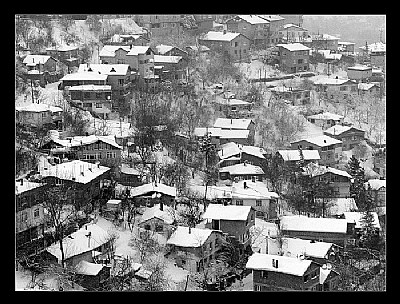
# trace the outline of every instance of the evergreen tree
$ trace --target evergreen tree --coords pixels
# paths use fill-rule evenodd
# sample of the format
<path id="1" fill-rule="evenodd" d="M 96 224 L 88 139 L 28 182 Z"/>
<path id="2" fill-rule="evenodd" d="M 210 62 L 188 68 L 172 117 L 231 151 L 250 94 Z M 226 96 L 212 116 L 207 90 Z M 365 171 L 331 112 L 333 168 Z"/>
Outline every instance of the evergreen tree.
<path id="1" fill-rule="evenodd" d="M 353 180 L 350 186 L 350 196 L 355 199 L 356 204 L 359 209 L 362 202 L 364 193 L 364 189 L 365 175 L 364 170 L 360 165 L 359 160 L 353 155 L 350 160 L 349 159 L 348 166 L 349 174 L 352 176 Z"/>
<path id="2" fill-rule="evenodd" d="M 378 236 L 376 232 L 376 228 L 374 225 L 374 219 L 373 212 L 375 205 L 371 193 L 371 187 L 372 186 L 368 185 L 368 189 L 363 191 L 361 195 L 362 199 L 359 207 L 362 213 L 362 216 L 360 220 L 361 226 L 362 226 L 361 231 L 361 235 L 360 239 L 361 243 L 364 247 L 375 249 L 377 246 L 379 241 Z"/>

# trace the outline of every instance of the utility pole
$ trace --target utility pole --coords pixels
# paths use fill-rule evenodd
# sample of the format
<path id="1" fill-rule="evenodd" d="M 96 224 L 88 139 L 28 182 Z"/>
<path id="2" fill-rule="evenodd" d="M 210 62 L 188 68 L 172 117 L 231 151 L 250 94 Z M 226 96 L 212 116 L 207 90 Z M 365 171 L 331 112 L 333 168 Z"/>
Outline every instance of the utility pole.
<path id="1" fill-rule="evenodd" d="M 33 84 L 33 79 L 31 79 L 31 89 L 32 99 L 32 103 L 34 103 L 34 99 Z"/>

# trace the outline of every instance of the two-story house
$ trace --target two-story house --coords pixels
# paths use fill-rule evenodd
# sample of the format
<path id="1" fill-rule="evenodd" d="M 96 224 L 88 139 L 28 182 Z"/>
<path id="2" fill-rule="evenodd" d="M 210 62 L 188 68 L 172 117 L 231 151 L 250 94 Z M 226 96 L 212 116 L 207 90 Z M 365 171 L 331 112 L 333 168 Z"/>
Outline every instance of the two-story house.
<path id="1" fill-rule="evenodd" d="M 187 61 L 181 56 L 154 55 L 153 61 L 155 70 L 154 73 L 159 76 L 162 81 L 167 79 L 173 81 L 186 81 L 187 73 L 186 74 Z"/>
<path id="2" fill-rule="evenodd" d="M 355 238 L 355 223 L 349 223 L 346 219 L 328 218 L 312 218 L 300 215 L 295 215 L 291 216 L 281 216 L 279 225 L 284 236 L 293 237 L 310 240 L 329 242 L 340 246 L 344 246 L 349 243 L 353 242 Z"/>
<path id="3" fill-rule="evenodd" d="M 265 156 L 266 152 L 263 148 L 238 144 L 234 142 L 230 142 L 220 146 L 220 150 L 218 152 L 218 156 L 220 160 L 218 166 L 223 167 L 240 163 L 246 162 L 250 164 L 260 166 L 263 161 L 265 160 Z"/>
<path id="4" fill-rule="evenodd" d="M 61 73 L 61 69 L 59 68 L 57 59 L 53 58 L 52 56 L 44 55 L 33 55 L 29 54 L 24 58 L 23 63 L 27 69 L 26 77 L 30 80 L 38 80 L 41 86 L 45 85 L 49 82 L 54 82 L 58 80 Z"/>
<path id="5" fill-rule="evenodd" d="M 357 66 L 348 67 L 347 70 L 347 76 L 350 80 L 354 80 L 357 82 L 367 82 L 372 76 L 372 68 L 371 66 L 361 65 L 355 65 Z"/>
<path id="6" fill-rule="evenodd" d="M 259 15 L 257 16 L 268 21 L 269 23 L 269 37 L 268 46 L 276 45 L 277 44 L 281 42 L 281 38 L 279 32 L 282 27 L 285 23 L 285 18 L 279 15 Z"/>
<path id="7" fill-rule="evenodd" d="M 293 73 L 304 72 L 309 70 L 309 52 L 310 48 L 307 47 L 300 43 L 292 43 L 288 44 L 278 44 L 277 46 L 279 49 L 279 65 L 281 70 L 287 73 Z"/>
<path id="8" fill-rule="evenodd" d="M 56 129 L 61 130 L 63 122 L 62 115 L 63 109 L 59 107 L 51 106 L 48 104 L 41 104 L 34 103 L 24 106 L 16 107 L 16 122 L 23 125 L 31 126 L 40 128 L 46 126 Z"/>
<path id="9" fill-rule="evenodd" d="M 157 51 L 157 55 L 172 56 L 179 56 L 185 59 L 186 61 L 188 58 L 188 52 L 176 46 L 175 46 L 160 44 L 155 47 Z"/>
<path id="10" fill-rule="evenodd" d="M 291 104 L 295 106 L 300 105 L 305 105 L 310 103 L 310 91 L 311 90 L 288 87 L 281 86 L 277 86 L 270 89 L 269 89 L 272 93 L 275 98 L 278 99 L 283 99 L 289 101 L 290 101 Z"/>
<path id="11" fill-rule="evenodd" d="M 251 239 L 250 228 L 255 225 L 255 210 L 252 206 L 230 205 L 210 204 L 201 217 L 206 220 L 205 227 L 209 229 L 221 230 L 224 233 L 238 241 L 239 247 L 239 254 L 243 254 L 246 250 L 251 251 Z"/>
<path id="12" fill-rule="evenodd" d="M 345 102 L 358 92 L 357 87 L 358 89 L 358 84 L 354 81 L 347 78 L 340 78 L 336 75 L 335 78 L 329 77 L 321 77 L 313 81 L 317 92 L 322 96 L 332 101 L 339 102 Z"/>
<path id="13" fill-rule="evenodd" d="M 231 19 L 226 21 L 227 31 L 231 32 L 240 33 L 246 37 L 250 39 L 251 43 L 256 46 L 260 46 L 264 45 L 265 47 L 268 43 L 269 35 L 269 21 L 266 20 L 256 15 L 237 15 Z"/>
<path id="14" fill-rule="evenodd" d="M 254 291 L 311 291 L 336 290 L 338 283 L 338 273 L 332 270 L 327 275 L 323 275 L 323 280 L 321 277 L 321 265 L 311 260 L 298 258 L 268 254 L 254 253 L 249 259 L 246 265 L 246 269 L 251 269 L 253 274 L 253 285 Z"/>
<path id="15" fill-rule="evenodd" d="M 162 205 L 164 203 L 160 203 L 153 206 L 154 207 L 147 208 L 142 215 L 138 224 L 138 227 L 143 229 L 157 233 L 163 235 L 167 240 L 171 235 L 175 227 L 172 225 L 175 223 L 174 214 L 175 210 L 171 207 Z"/>
<path id="16" fill-rule="evenodd" d="M 110 85 L 81 85 L 69 87 L 67 91 L 69 95 L 70 100 L 77 105 L 80 106 L 103 119 L 109 119 L 113 109 L 112 88 Z"/>
<path id="17" fill-rule="evenodd" d="M 313 34 L 315 35 L 311 35 L 311 45 L 310 47 L 317 50 L 331 50 L 336 52 L 338 49 L 338 44 L 339 38 L 336 37 L 328 34 Z"/>
<path id="18" fill-rule="evenodd" d="M 324 112 L 318 114 L 310 115 L 306 117 L 308 121 L 320 127 L 324 130 L 336 125 L 342 124 L 344 121 L 344 116 L 328 112 Z"/>
<path id="19" fill-rule="evenodd" d="M 386 44 L 382 42 L 378 42 L 370 44 L 366 45 L 368 46 L 362 46 L 358 48 L 369 57 L 370 64 L 375 67 L 377 67 L 381 68 L 385 71 L 386 63 Z"/>
<path id="20" fill-rule="evenodd" d="M 309 150 L 318 150 L 319 154 L 321 158 L 319 162 L 322 165 L 332 165 L 338 163 L 340 156 L 342 152 L 342 141 L 336 139 L 326 135 L 323 135 L 304 139 L 295 141 L 290 143 L 292 149 L 296 149 L 301 148 L 304 150 L 308 149 Z"/>
<path id="21" fill-rule="evenodd" d="M 236 33 L 224 31 L 222 32 L 210 31 L 202 36 L 197 40 L 200 44 L 208 47 L 212 50 L 219 51 L 225 55 L 230 56 L 233 60 L 238 61 L 247 60 L 249 56 L 250 43 L 251 43 L 250 39 L 240 33 Z"/>
<path id="22" fill-rule="evenodd" d="M 233 181 L 237 179 L 238 180 L 264 181 L 265 173 L 261 167 L 245 163 L 241 163 L 233 165 L 223 167 L 219 169 L 219 178 L 222 180 L 226 180 L 228 179 Z"/>
<path id="23" fill-rule="evenodd" d="M 365 131 L 362 130 L 351 126 L 335 125 L 324 131 L 324 134 L 342 141 L 342 150 L 345 151 L 350 150 L 357 146 L 364 140 L 365 140 Z"/>
<path id="24" fill-rule="evenodd" d="M 111 85 L 113 100 L 113 110 L 116 111 L 124 104 L 129 104 L 132 96 L 131 87 L 132 83 L 131 78 L 131 70 L 129 64 L 81 64 L 79 67 L 78 73 L 83 73 L 87 72 L 97 74 L 102 74 L 107 75 L 107 85 Z"/>
<path id="25" fill-rule="evenodd" d="M 309 172 L 312 179 L 314 183 L 318 183 L 325 182 L 329 183 L 329 184 L 332 189 L 331 197 L 346 198 L 350 197 L 350 188 L 352 176 L 345 171 L 333 168 L 326 166 L 313 166 L 313 169 Z"/>
<path id="26" fill-rule="evenodd" d="M 31 254 L 38 250 L 43 249 L 44 243 L 42 238 L 43 236 L 45 225 L 43 204 L 42 206 L 43 198 L 43 192 L 46 188 L 46 185 L 42 183 L 32 182 L 22 178 L 16 182 L 15 196 L 16 202 L 15 228 L 16 238 L 16 251 L 25 248 L 27 244 L 32 246 L 28 252 Z"/>
<path id="27" fill-rule="evenodd" d="M 246 102 L 246 101 L 233 98 L 229 98 L 229 99 L 220 100 L 216 100 L 215 105 L 215 109 L 222 112 L 227 118 L 245 118 L 253 116 L 253 115 L 252 111 L 251 113 L 252 105 L 250 102 Z"/>
<path id="28" fill-rule="evenodd" d="M 209 265 L 210 262 L 214 261 L 221 247 L 222 242 L 225 238 L 220 230 L 206 229 L 178 226 L 166 243 L 169 251 L 169 256 L 173 258 L 177 266 L 193 272 L 199 272 Z"/>
<path id="29" fill-rule="evenodd" d="M 308 36 L 308 30 L 307 30 L 302 27 L 292 23 L 287 23 L 282 26 L 282 27 L 279 32 L 280 38 L 283 43 L 302 43 Z M 285 20 L 286 22 L 286 17 Z"/>
<path id="30" fill-rule="evenodd" d="M 74 67 L 78 67 L 81 62 L 81 60 L 79 52 L 79 48 L 80 47 L 76 46 L 62 45 L 64 46 L 54 46 L 46 49 L 47 54 L 56 58 L 68 66 L 68 68 Z"/>
<path id="31" fill-rule="evenodd" d="M 289 168 L 293 168 L 296 166 L 297 162 L 301 160 L 301 158 L 299 150 L 295 150 L 278 150 L 275 155 L 279 156 L 282 160 L 283 164 L 287 166 Z M 312 162 L 318 164 L 319 160 L 321 159 L 318 150 L 302 150 L 303 158 L 305 165 L 306 165 Z"/>
<path id="32" fill-rule="evenodd" d="M 215 128 L 220 128 L 224 131 L 222 133 L 229 130 L 248 130 L 247 143 L 243 143 L 241 144 L 248 145 L 253 145 L 254 141 L 255 131 L 255 124 L 253 120 L 249 119 L 241 119 L 217 118 L 213 126 Z M 226 140 L 221 140 L 221 144 L 223 144 L 229 142 L 229 140 L 225 141 Z M 228 137 L 223 135 L 230 135 L 228 134 L 221 134 L 221 138 L 226 138 Z"/>

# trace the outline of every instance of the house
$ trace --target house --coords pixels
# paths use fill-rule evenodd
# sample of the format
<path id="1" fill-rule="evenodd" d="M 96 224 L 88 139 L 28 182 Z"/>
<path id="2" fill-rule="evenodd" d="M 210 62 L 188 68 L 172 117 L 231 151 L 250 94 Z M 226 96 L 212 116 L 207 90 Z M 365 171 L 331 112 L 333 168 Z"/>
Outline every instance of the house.
<path id="1" fill-rule="evenodd" d="M 344 246 L 348 243 L 355 239 L 355 223 L 349 223 L 346 219 L 326 218 L 312 218 L 300 215 L 295 215 L 291 216 L 282 216 L 280 219 L 281 230 L 284 236 L 293 237 L 310 240 L 329 242 L 340 246 Z"/>
<path id="2" fill-rule="evenodd" d="M 194 129 L 194 136 L 198 138 L 200 138 L 206 136 L 206 135 L 210 136 L 211 140 L 211 142 L 217 149 L 220 145 L 220 140 L 222 133 L 222 129 L 221 128 L 205 127 L 198 127 Z M 248 134 L 247 133 L 246 140 L 248 136 Z M 224 134 L 225 136 L 227 135 L 225 134 Z"/>
<path id="3" fill-rule="evenodd" d="M 189 55 L 191 56 L 195 56 L 197 55 L 209 53 L 210 49 L 210 48 L 207 47 L 202 45 L 197 45 L 199 46 L 193 45 L 189 45 L 191 46 L 186 46 L 186 49 Z"/>
<path id="4" fill-rule="evenodd" d="M 358 91 L 359 95 L 364 96 L 372 97 L 376 97 L 380 96 L 382 91 L 381 88 L 380 83 L 358 83 Z"/>
<path id="5" fill-rule="evenodd" d="M 28 70 L 26 75 L 28 79 L 35 80 L 39 80 L 39 83 L 43 86 L 49 82 L 54 82 L 58 80 L 60 75 L 60 70 L 57 65 L 58 61 L 51 56 L 45 55 L 28 55 L 24 58 L 23 63 Z"/>
<path id="6" fill-rule="evenodd" d="M 72 194 L 69 199 L 69 204 L 73 204 L 78 211 L 82 207 L 93 202 L 99 197 L 102 181 L 107 178 L 110 170 L 110 168 L 78 160 L 74 160 L 72 161 L 54 165 L 45 164 L 44 166 L 39 165 L 38 170 L 42 181 L 51 185 L 66 185 L 71 193 Z"/>
<path id="7" fill-rule="evenodd" d="M 336 75 L 335 78 L 329 77 L 320 77 L 313 81 L 317 92 L 320 92 L 320 95 L 325 97 L 330 100 L 337 102 L 349 100 L 352 94 L 353 95 L 357 93 L 358 84 L 354 81 L 347 78 L 340 78 Z"/>
<path id="8" fill-rule="evenodd" d="M 276 155 L 282 158 L 284 164 L 285 164 L 289 167 L 294 167 L 297 163 L 301 159 L 299 150 L 295 150 L 277 150 Z M 302 150 L 303 157 L 305 165 L 306 165 L 311 162 L 315 163 L 317 164 L 320 159 L 321 159 L 318 150 Z"/>
<path id="9" fill-rule="evenodd" d="M 232 119 L 224 118 L 217 118 L 213 126 L 215 128 L 220 128 L 223 130 L 249 130 L 248 135 L 248 145 L 252 145 L 254 141 L 255 131 L 255 123 L 250 119 L 236 119 L 230 118 Z M 224 131 L 221 134 L 221 138 L 226 138 L 231 137 L 229 133 Z M 221 145 L 229 141 L 221 140 Z"/>
<path id="10" fill-rule="evenodd" d="M 288 101 L 290 101 L 291 104 L 295 106 L 300 105 L 305 105 L 310 103 L 310 90 L 294 88 L 290 87 L 278 86 L 276 87 L 270 88 L 269 91 L 271 91 L 273 96 L 277 99 L 284 99 Z"/>
<path id="11" fill-rule="evenodd" d="M 345 126 L 337 124 L 327 129 L 323 132 L 326 135 L 337 139 L 342 141 L 342 150 L 345 151 L 350 150 L 357 146 L 364 140 L 365 140 L 365 131 L 362 130 L 351 126 Z"/>
<path id="12" fill-rule="evenodd" d="M 386 179 L 386 148 L 382 148 L 384 149 L 379 149 L 373 156 L 373 170 L 379 174 L 380 176 L 380 178 Z"/>
<path id="13" fill-rule="evenodd" d="M 315 34 L 310 36 L 312 41 L 311 44 L 311 48 L 319 50 L 319 49 L 335 51 L 335 53 L 338 49 L 338 46 L 339 38 L 336 37 L 328 34 Z"/>
<path id="14" fill-rule="evenodd" d="M 281 38 L 279 32 L 285 23 L 285 18 L 279 15 L 259 15 L 257 16 L 268 21 L 269 23 L 269 37 L 268 46 L 272 46 L 277 44 L 281 42 Z"/>
<path id="15" fill-rule="evenodd" d="M 134 34 L 114 34 L 107 43 L 107 44 L 114 45 L 125 45 L 144 46 L 148 45 L 150 41 L 146 32 L 144 31 L 145 32 Z"/>
<path id="16" fill-rule="evenodd" d="M 345 171 L 326 166 L 320 166 L 316 165 L 307 167 L 310 169 L 308 173 L 311 177 L 314 183 L 323 183 L 328 182 L 332 190 L 331 197 L 342 198 L 346 198 L 350 197 L 350 188 L 352 176 Z"/>
<path id="17" fill-rule="evenodd" d="M 296 25 L 300 27 L 302 27 L 303 23 L 303 15 L 289 14 L 281 14 L 278 16 L 280 16 L 285 19 L 284 20 L 285 25 L 288 24 L 292 24 Z"/>
<path id="18" fill-rule="evenodd" d="M 355 223 L 355 230 L 356 234 L 360 236 L 361 235 L 361 231 L 363 227 L 362 219 L 364 214 L 363 212 L 356 212 L 352 211 L 354 212 L 343 212 L 343 217 L 347 222 L 351 223 Z M 371 213 L 373 217 L 373 225 L 378 235 L 381 230 L 381 228 L 378 214 L 375 212 L 371 212 Z"/>
<path id="19" fill-rule="evenodd" d="M 376 42 L 378 43 L 373 43 L 366 46 L 359 47 L 360 50 L 364 53 L 369 56 L 370 61 L 369 59 L 371 65 L 377 67 L 381 68 L 385 71 L 386 63 L 386 44 L 381 42 Z"/>
<path id="20" fill-rule="evenodd" d="M 177 226 L 176 229 L 166 243 L 169 249 L 169 254 L 172 259 L 174 259 L 177 266 L 193 272 L 200 272 L 211 262 L 215 260 L 217 252 L 220 250 L 222 241 L 223 241 L 224 237 L 221 231 L 217 230 L 194 228 L 189 227 Z"/>
<path id="21" fill-rule="evenodd" d="M 359 209 L 358 208 L 355 202 L 354 198 L 348 197 L 329 197 L 325 198 L 315 198 L 315 201 L 319 203 L 322 207 L 323 202 L 325 205 L 325 217 L 333 217 L 340 218 L 344 211 L 345 212 L 357 211 Z"/>
<path id="22" fill-rule="evenodd" d="M 297 238 L 282 237 L 280 242 L 277 238 L 267 237 L 266 251 L 267 254 L 287 256 L 287 257 L 298 258 L 303 257 L 301 258 L 309 259 L 322 265 L 336 260 L 338 252 L 338 248 L 335 244 L 326 242 L 317 242 L 313 240 L 308 240 Z"/>
<path id="23" fill-rule="evenodd" d="M 353 42 L 338 41 L 338 50 L 341 54 L 348 55 L 354 55 L 355 53 L 355 43 Z"/>
<path id="24" fill-rule="evenodd" d="M 216 15 L 210 15 L 194 14 L 193 16 L 197 26 L 197 30 L 202 32 L 211 30 L 216 19 Z"/>
<path id="25" fill-rule="evenodd" d="M 46 49 L 46 53 L 51 56 L 58 59 L 59 60 L 68 66 L 68 68 L 74 67 L 78 67 L 81 62 L 81 60 L 79 52 L 79 48 L 80 47 L 76 46 L 62 45 L 64 46 L 54 46 Z"/>
<path id="26" fill-rule="evenodd" d="M 153 206 L 154 204 L 162 202 L 164 205 L 171 206 L 174 204 L 175 199 L 177 195 L 176 188 L 159 183 L 155 184 L 154 182 L 146 184 L 131 188 L 130 193 L 130 197 L 133 198 L 142 205 L 149 206 Z"/>
<path id="27" fill-rule="evenodd" d="M 320 279 L 321 271 L 321 265 L 311 260 L 294 257 L 281 256 L 269 254 L 253 253 L 246 264 L 246 268 L 252 270 L 253 276 L 253 285 L 254 291 L 314 291 L 323 290 L 319 283 L 322 281 L 327 283 L 332 280 L 336 280 L 332 284 L 331 290 L 336 289 L 338 277 L 337 275 L 327 281 L 327 276 L 324 281 Z M 330 285 L 324 284 L 328 287 Z"/>
<path id="28" fill-rule="evenodd" d="M 43 199 L 43 193 L 46 188 L 46 185 L 42 183 L 32 182 L 23 178 L 16 181 L 15 197 L 16 203 L 15 225 L 16 243 L 16 250 L 24 249 L 28 246 L 32 246 L 32 249 L 36 248 L 36 250 L 44 248 L 43 238 L 45 221 L 44 218 L 44 211 L 42 203 Z M 30 251 L 29 253 L 34 253 Z"/>
<path id="29" fill-rule="evenodd" d="M 63 120 L 62 115 L 63 109 L 59 107 L 52 106 L 48 104 L 34 103 L 28 104 L 30 105 L 16 107 L 16 122 L 20 124 L 39 128 L 46 127 L 46 126 L 52 129 L 56 129 L 61 130 L 63 125 Z"/>
<path id="30" fill-rule="evenodd" d="M 277 46 L 279 49 L 279 62 L 280 70 L 287 73 L 294 74 L 292 73 L 304 72 L 309 70 L 309 52 L 310 48 L 307 47 L 300 43 L 290 43 L 288 44 L 278 44 Z"/>
<path id="31" fill-rule="evenodd" d="M 78 136 L 62 139 L 52 138 L 41 146 L 40 150 L 49 154 L 56 155 L 65 156 L 71 159 L 83 160 L 92 163 L 98 162 L 103 165 L 116 166 L 121 162 L 121 153 L 122 147 L 117 144 L 114 136 L 103 136 L 91 135 L 89 136 Z"/>
<path id="32" fill-rule="evenodd" d="M 69 87 L 66 91 L 72 103 L 74 103 L 78 106 L 80 106 L 92 113 L 103 119 L 109 119 L 113 108 L 112 89 L 111 85 L 80 85 Z"/>
<path id="33" fill-rule="evenodd" d="M 224 180 L 229 179 L 233 181 L 237 178 L 238 180 L 242 180 L 263 181 L 265 173 L 261 167 L 248 164 L 245 162 L 234 165 L 223 167 L 219 169 L 219 179 Z"/>
<path id="34" fill-rule="evenodd" d="M 292 149 L 298 149 L 299 147 L 305 150 L 317 150 L 321 158 L 319 162 L 322 165 L 333 165 L 339 161 L 339 157 L 342 151 L 342 141 L 336 139 L 326 135 L 321 135 L 323 136 L 318 136 L 304 139 L 296 141 L 290 143 Z"/>
<path id="35" fill-rule="evenodd" d="M 157 74 L 162 81 L 168 79 L 174 81 L 186 81 L 186 73 L 187 61 L 181 56 L 154 55 L 153 61 L 154 63 L 154 72 L 156 76 Z"/>
<path id="36" fill-rule="evenodd" d="M 77 275 L 77 280 L 79 281 L 80 285 L 89 290 L 93 290 L 100 287 L 100 284 L 106 281 L 110 276 L 110 268 L 102 264 L 93 263 L 85 261 L 86 260 L 81 260 L 75 267 L 75 271 Z"/>
<path id="37" fill-rule="evenodd" d="M 224 30 L 223 32 L 214 31 L 210 31 L 199 38 L 198 41 L 200 44 L 208 47 L 212 50 L 220 52 L 226 56 L 230 56 L 234 61 L 238 61 L 247 60 L 249 56 L 250 44 L 251 43 L 250 39 L 239 33 L 228 32 Z"/>
<path id="38" fill-rule="evenodd" d="M 60 89 L 64 89 L 69 87 L 83 85 L 107 85 L 107 83 L 108 75 L 104 74 L 100 74 L 91 72 L 77 73 L 79 72 L 75 73 L 67 74 L 59 80 L 61 81 Z"/>
<path id="39" fill-rule="evenodd" d="M 246 162 L 253 165 L 260 165 L 265 160 L 265 156 L 266 152 L 263 148 L 238 144 L 234 142 L 230 142 L 220 146 L 220 150 L 218 152 L 218 156 L 220 160 L 219 165 L 223 167 L 240 163 Z"/>
<path id="40" fill-rule="evenodd" d="M 215 106 L 216 110 L 220 111 L 228 118 L 245 118 L 249 117 L 253 115 L 251 111 L 253 105 L 249 102 L 233 98 L 228 98 L 230 99 L 222 100 L 218 100 L 215 102 Z"/>
<path id="41" fill-rule="evenodd" d="M 135 187 L 140 185 L 141 184 L 142 184 L 140 172 L 134 168 L 130 167 L 128 164 L 124 164 L 122 163 L 119 168 L 119 169 L 116 173 L 115 180 L 120 184 L 127 186 Z"/>
<path id="42" fill-rule="evenodd" d="M 168 206 L 164 206 L 161 202 L 160 204 L 156 204 L 152 207 L 146 209 L 143 214 L 138 224 L 138 227 L 143 229 L 157 233 L 163 235 L 168 239 L 171 235 L 174 228 L 173 224 L 175 223 L 175 210 Z"/>
<path id="43" fill-rule="evenodd" d="M 376 207 L 376 212 L 380 215 L 385 215 L 386 213 L 386 180 L 380 179 L 371 179 L 364 183 L 366 189 L 372 197 L 373 200 Z"/>
<path id="44" fill-rule="evenodd" d="M 132 88 L 131 73 L 131 67 L 127 64 L 81 64 L 79 67 L 78 73 L 83 73 L 87 72 L 97 74 L 103 74 L 107 75 L 107 85 L 111 85 L 113 100 L 113 110 L 117 112 L 120 107 L 120 105 L 129 104 L 132 97 L 131 86 Z"/>
<path id="45" fill-rule="evenodd" d="M 243 206 L 251 206 L 255 211 L 255 216 L 263 218 L 267 220 L 277 218 L 277 207 L 279 196 L 277 193 L 268 190 L 265 184 L 261 182 L 241 181 L 232 183 L 231 193 L 230 197 L 232 205 Z"/>
<path id="46" fill-rule="evenodd" d="M 172 14 L 168 15 L 135 15 L 134 20 L 138 25 L 145 28 L 150 32 L 152 37 L 179 36 L 183 34 L 183 21 L 184 15 L 175 15 Z"/>
<path id="47" fill-rule="evenodd" d="M 320 127 L 324 130 L 336 125 L 342 124 L 344 121 L 344 116 L 328 112 L 324 112 L 318 114 L 310 115 L 306 117 L 308 121 Z"/>
<path id="48" fill-rule="evenodd" d="M 64 258 L 65 264 L 72 267 L 76 267 L 82 260 L 90 263 L 94 263 L 94 256 L 101 254 L 105 254 L 111 250 L 110 245 L 110 240 L 108 234 L 109 233 L 96 224 L 85 224 L 82 228 L 63 238 L 62 242 L 63 244 Z M 59 242 L 57 242 L 46 248 L 47 255 L 52 261 L 61 263 L 62 254 L 60 248 Z"/>
<path id="49" fill-rule="evenodd" d="M 372 76 L 372 68 L 371 66 L 361 65 L 355 65 L 357 66 L 348 67 L 347 70 L 347 76 L 350 80 L 354 80 L 357 82 L 367 82 Z"/>
<path id="50" fill-rule="evenodd" d="M 220 138 L 220 144 L 225 144 L 230 142 L 234 142 L 238 144 L 245 145 L 250 145 L 254 143 L 254 140 L 252 136 L 251 138 L 251 130 L 241 130 L 235 129 L 229 130 L 225 129 L 221 129 L 220 131 L 220 135 L 219 140 Z"/>
<path id="51" fill-rule="evenodd" d="M 308 39 L 308 30 L 298 25 L 291 23 L 287 23 L 282 26 L 282 27 L 279 32 L 280 38 L 281 36 L 281 41 L 285 43 L 299 43 L 303 42 L 307 37 Z M 287 21 L 286 19 L 285 17 L 285 21 Z"/>
<path id="52" fill-rule="evenodd" d="M 270 22 L 256 15 L 238 15 L 230 19 L 225 22 L 228 32 L 240 33 L 249 39 L 253 45 L 258 46 L 267 46 L 269 37 L 269 24 Z"/>
<path id="53" fill-rule="evenodd" d="M 187 61 L 188 57 L 188 52 L 178 47 L 167 45 L 161 44 L 156 46 L 157 53 L 158 55 L 169 56 L 179 56 L 183 58 L 183 59 Z"/>
<path id="54" fill-rule="evenodd" d="M 251 251 L 251 240 L 250 229 L 255 223 L 255 210 L 252 206 L 230 205 L 210 204 L 201 217 L 206 220 L 205 228 L 219 230 L 238 241 L 240 255 L 247 251 Z"/>

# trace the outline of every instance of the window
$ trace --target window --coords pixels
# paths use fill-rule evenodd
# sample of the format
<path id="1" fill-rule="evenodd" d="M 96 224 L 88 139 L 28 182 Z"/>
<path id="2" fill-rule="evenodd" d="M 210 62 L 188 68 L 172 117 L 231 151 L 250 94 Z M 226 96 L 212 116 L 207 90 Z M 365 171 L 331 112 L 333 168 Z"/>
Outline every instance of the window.
<path id="1" fill-rule="evenodd" d="M 296 63 L 301 64 L 303 63 L 303 59 L 298 59 L 298 62 Z"/>
<path id="2" fill-rule="evenodd" d="M 22 211 L 24 212 L 21 212 L 21 220 L 22 222 L 27 221 L 28 216 L 26 211 Z"/>
<path id="3" fill-rule="evenodd" d="M 90 92 L 84 92 L 84 98 L 86 99 L 90 99 Z"/>
<path id="4" fill-rule="evenodd" d="M 335 97 L 332 95 L 331 94 L 330 99 L 333 99 Z"/>
<path id="5" fill-rule="evenodd" d="M 262 290 L 260 285 L 255 285 L 255 291 L 261 291 Z"/>
<path id="6" fill-rule="evenodd" d="M 38 216 L 40 215 L 39 208 L 36 208 L 34 211 L 34 218 L 40 217 Z"/>
<path id="7" fill-rule="evenodd" d="M 304 66 L 304 71 L 305 71 L 309 68 L 307 66 Z"/>
<path id="8" fill-rule="evenodd" d="M 262 206 L 262 200 L 256 200 L 256 206 Z"/>
<path id="9" fill-rule="evenodd" d="M 262 270 L 261 273 L 261 278 L 266 279 L 268 278 L 268 271 Z"/>
<path id="10" fill-rule="evenodd" d="M 55 183 L 57 186 L 62 185 L 62 180 L 58 178 L 55 178 Z"/>
<path id="11" fill-rule="evenodd" d="M 220 228 L 220 224 L 219 220 L 214 220 L 213 218 L 212 223 L 212 229 L 217 230 L 221 229 Z"/>
<path id="12" fill-rule="evenodd" d="M 235 47 L 239 46 L 238 45 L 238 42 L 235 42 Z"/>
<path id="13" fill-rule="evenodd" d="M 44 112 L 42 114 L 42 118 L 46 118 L 47 114 L 48 113 Z"/>
<path id="14" fill-rule="evenodd" d="M 158 232 L 162 232 L 163 230 L 163 226 L 161 225 L 156 225 L 155 227 L 155 231 Z"/>
<path id="15" fill-rule="evenodd" d="M 102 108 L 102 104 L 100 103 L 96 103 L 96 108 Z"/>
<path id="16" fill-rule="evenodd" d="M 237 50 L 234 50 L 235 56 L 237 54 Z"/>
<path id="17" fill-rule="evenodd" d="M 236 200 L 236 205 L 238 205 L 242 206 L 243 204 L 243 200 Z"/>
<path id="18" fill-rule="evenodd" d="M 341 86 L 340 89 L 340 91 L 347 91 L 347 86 Z"/>
<path id="19" fill-rule="evenodd" d="M 303 277 L 304 283 L 306 283 L 309 279 L 309 275 L 308 274 Z"/>
<path id="20" fill-rule="evenodd" d="M 150 230 L 151 228 L 149 224 L 147 224 L 144 226 L 145 230 Z"/>
<path id="21" fill-rule="evenodd" d="M 106 158 L 116 158 L 116 153 L 114 152 L 107 152 L 106 154 Z"/>
<path id="22" fill-rule="evenodd" d="M 119 86 L 123 86 L 124 84 L 124 79 L 118 79 L 118 82 Z"/>

